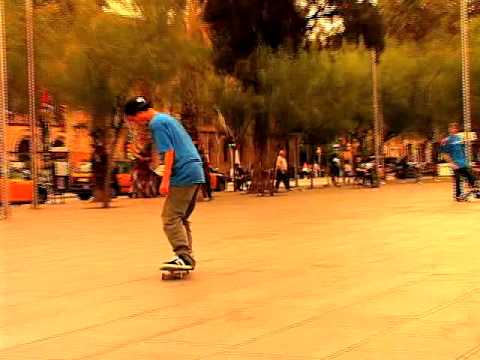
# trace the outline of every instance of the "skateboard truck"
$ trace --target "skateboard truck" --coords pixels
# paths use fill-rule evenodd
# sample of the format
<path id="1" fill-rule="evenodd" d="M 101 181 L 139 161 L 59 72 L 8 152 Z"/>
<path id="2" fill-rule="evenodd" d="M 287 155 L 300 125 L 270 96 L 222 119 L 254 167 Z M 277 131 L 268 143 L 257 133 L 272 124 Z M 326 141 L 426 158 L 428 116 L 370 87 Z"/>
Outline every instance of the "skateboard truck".
<path id="1" fill-rule="evenodd" d="M 187 277 L 189 274 L 191 270 L 181 270 L 175 269 L 177 270 L 169 269 L 160 269 L 162 272 L 162 280 L 181 280 Z"/>

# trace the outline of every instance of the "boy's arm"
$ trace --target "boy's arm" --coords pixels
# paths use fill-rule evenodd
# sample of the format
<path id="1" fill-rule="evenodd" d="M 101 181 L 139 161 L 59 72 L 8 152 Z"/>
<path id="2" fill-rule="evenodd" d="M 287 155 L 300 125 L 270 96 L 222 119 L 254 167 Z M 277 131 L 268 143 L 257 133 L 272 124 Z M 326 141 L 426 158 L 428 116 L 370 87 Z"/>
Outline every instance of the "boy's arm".
<path id="1" fill-rule="evenodd" d="M 164 173 L 162 179 L 162 181 L 160 187 L 160 191 L 161 195 L 168 195 L 170 186 L 170 180 L 172 172 L 175 157 L 175 153 L 174 150 L 169 150 L 164 153 Z"/>
<path id="2" fill-rule="evenodd" d="M 160 188 L 160 195 L 166 195 L 169 193 L 170 185 L 170 181 L 175 158 L 175 154 L 172 142 L 169 136 L 169 132 L 166 124 L 159 121 L 155 121 L 150 123 L 150 128 L 156 147 L 159 152 L 164 154 L 164 172 L 161 183 Z"/>
<path id="3" fill-rule="evenodd" d="M 451 154 L 445 153 L 444 152 L 444 156 L 447 161 L 451 166 L 454 169 L 458 169 L 459 167 L 453 160 L 451 156 L 449 155 Z"/>
<path id="4" fill-rule="evenodd" d="M 450 165 L 453 169 L 457 169 L 459 168 L 458 166 L 453 160 L 449 152 L 448 145 L 447 147 L 447 142 L 448 138 L 446 138 L 442 140 L 440 148 L 440 153 L 442 153 L 445 159 Z"/>

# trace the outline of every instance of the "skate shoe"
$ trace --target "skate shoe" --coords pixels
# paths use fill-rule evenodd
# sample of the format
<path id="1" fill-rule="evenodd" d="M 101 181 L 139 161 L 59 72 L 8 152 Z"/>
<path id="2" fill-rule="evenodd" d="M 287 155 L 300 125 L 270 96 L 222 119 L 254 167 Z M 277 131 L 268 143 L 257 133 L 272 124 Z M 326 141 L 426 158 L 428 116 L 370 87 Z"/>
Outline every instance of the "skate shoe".
<path id="1" fill-rule="evenodd" d="M 180 256 L 176 256 L 171 260 L 163 263 L 160 268 L 162 270 L 193 270 L 193 266 L 185 259 Z"/>

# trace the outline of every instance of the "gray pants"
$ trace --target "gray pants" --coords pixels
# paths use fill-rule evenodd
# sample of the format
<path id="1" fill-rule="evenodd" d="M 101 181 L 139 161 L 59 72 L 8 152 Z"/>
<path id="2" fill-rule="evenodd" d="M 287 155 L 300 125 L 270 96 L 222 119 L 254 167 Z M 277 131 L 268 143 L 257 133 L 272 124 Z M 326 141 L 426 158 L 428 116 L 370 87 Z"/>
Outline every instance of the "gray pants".
<path id="1" fill-rule="evenodd" d="M 193 267 L 195 267 L 195 261 L 192 254 L 192 237 L 189 220 L 188 220 L 195 207 L 199 185 L 194 185 L 186 187 L 170 187 L 170 191 L 166 199 L 162 213 L 163 229 L 171 245 L 174 252 L 178 255 L 187 256 L 191 261 Z"/>

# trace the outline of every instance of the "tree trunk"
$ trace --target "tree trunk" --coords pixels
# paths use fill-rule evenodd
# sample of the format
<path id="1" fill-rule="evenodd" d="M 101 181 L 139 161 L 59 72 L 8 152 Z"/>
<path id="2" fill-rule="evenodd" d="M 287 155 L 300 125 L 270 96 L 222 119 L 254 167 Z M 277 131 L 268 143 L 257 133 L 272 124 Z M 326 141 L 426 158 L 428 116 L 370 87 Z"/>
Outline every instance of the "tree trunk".
<path id="1" fill-rule="evenodd" d="M 103 135 L 101 141 L 98 135 L 94 137 L 95 145 L 92 162 L 92 166 L 94 185 L 94 191 L 93 196 L 95 202 L 102 202 L 105 208 L 105 203 L 108 203 L 110 201 L 109 196 L 109 191 L 106 191 L 106 189 L 108 182 L 106 182 L 107 177 L 108 161 L 109 156 L 106 149 L 104 136 Z"/>
<path id="2" fill-rule="evenodd" d="M 123 127 L 123 117 L 119 109 L 119 104 L 123 103 L 122 98 L 117 98 L 117 105 L 113 110 L 110 116 L 105 116 L 105 120 L 103 123 L 103 128 L 99 128 L 95 129 L 92 135 L 95 147 L 92 162 L 92 168 L 94 176 L 94 202 L 101 202 L 103 208 L 109 208 L 112 195 L 112 173 L 115 157 L 115 153 L 118 143 L 121 131 Z"/>
<path id="3" fill-rule="evenodd" d="M 107 150 L 107 154 L 105 174 L 105 179 L 108 179 L 108 181 L 104 181 L 103 186 L 103 208 L 109 208 L 110 206 L 112 191 L 111 182 L 112 184 L 112 167 L 115 155 L 114 153 L 115 151 L 117 139 L 115 136 L 112 144 L 112 139 L 111 141 L 112 136 L 110 136 L 111 130 L 109 129 L 106 136 Z"/>
<path id="4" fill-rule="evenodd" d="M 272 196 L 274 195 L 275 167 L 273 160 L 269 159 L 268 148 L 268 143 L 269 125 L 268 118 L 263 114 L 261 114 L 256 116 L 254 136 L 255 152 L 255 158 L 252 177 L 252 183 L 249 190 L 249 194 L 257 194 L 262 196 L 266 193 Z"/>

